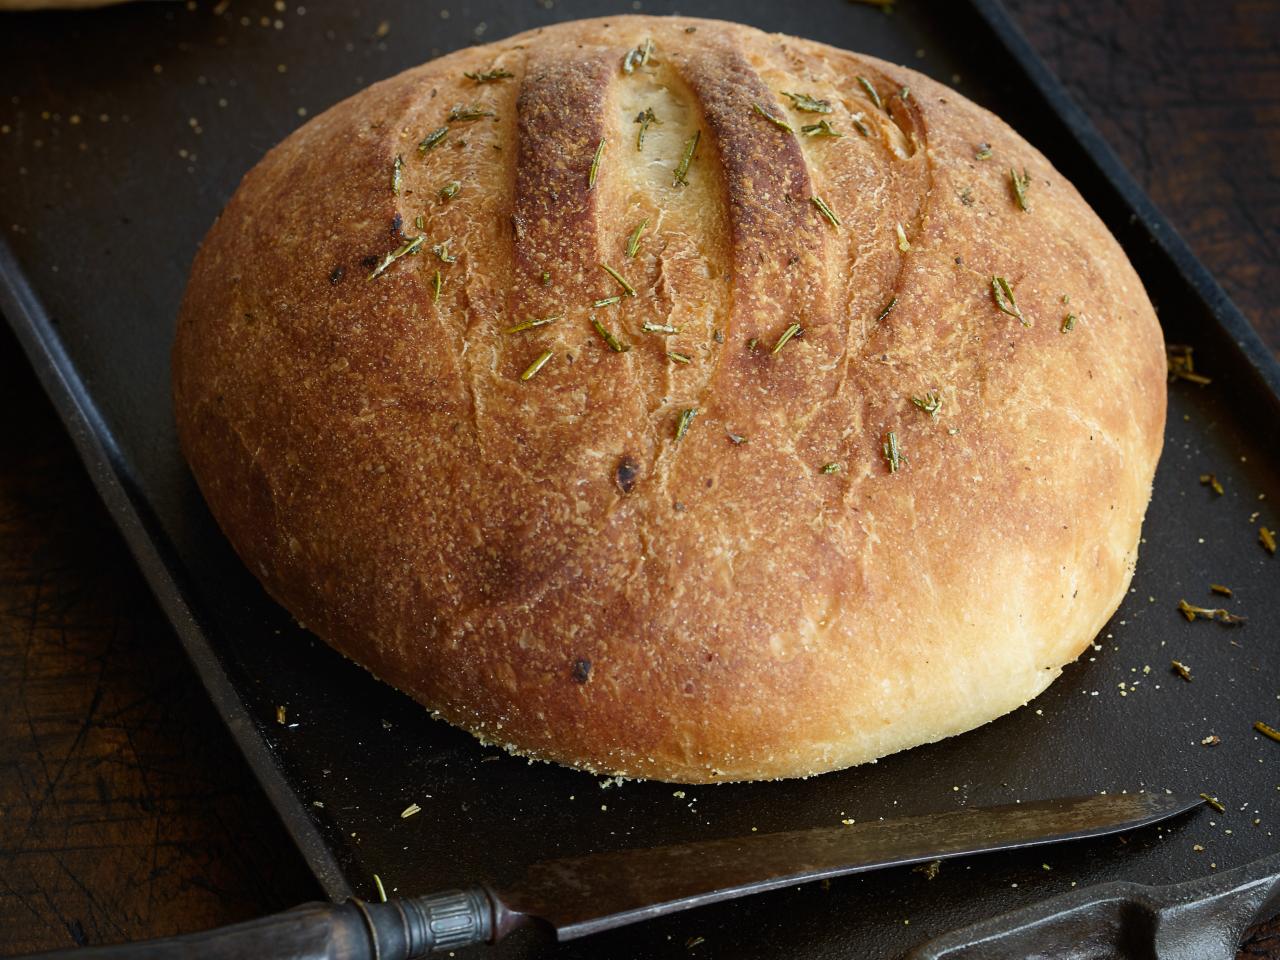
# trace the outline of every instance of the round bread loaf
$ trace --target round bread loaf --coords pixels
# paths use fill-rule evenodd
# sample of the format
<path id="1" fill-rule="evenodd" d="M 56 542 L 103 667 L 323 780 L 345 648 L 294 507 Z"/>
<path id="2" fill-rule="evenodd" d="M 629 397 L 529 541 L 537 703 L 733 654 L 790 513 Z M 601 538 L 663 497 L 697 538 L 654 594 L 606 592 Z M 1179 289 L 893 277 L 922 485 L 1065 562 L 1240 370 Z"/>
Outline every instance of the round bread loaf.
<path id="1" fill-rule="evenodd" d="M 971 729 L 1028 702 L 1085 648 L 1120 603 L 1132 572 L 1165 418 L 1165 359 L 1153 309 L 1122 250 L 1071 185 L 1000 119 L 916 72 L 812 42 L 708 20 L 622 17 L 568 23 L 451 54 L 371 87 L 299 128 L 247 175 L 195 258 L 172 357 L 180 442 L 211 509 L 237 551 L 276 599 L 335 648 L 475 736 L 521 754 L 603 773 L 689 782 L 803 776 L 848 766 Z"/>

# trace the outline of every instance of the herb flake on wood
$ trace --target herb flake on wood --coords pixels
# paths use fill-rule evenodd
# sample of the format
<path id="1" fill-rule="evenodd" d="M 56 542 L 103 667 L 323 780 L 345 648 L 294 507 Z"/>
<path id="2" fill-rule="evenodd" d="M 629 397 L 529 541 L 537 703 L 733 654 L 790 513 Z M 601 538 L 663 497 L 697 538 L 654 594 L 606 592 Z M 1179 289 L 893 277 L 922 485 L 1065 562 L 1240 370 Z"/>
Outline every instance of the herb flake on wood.
<path id="1" fill-rule="evenodd" d="M 1259 542 L 1269 554 L 1275 555 L 1277 551 L 1277 544 L 1275 532 L 1265 526 L 1261 526 L 1259 533 Z"/>
<path id="2" fill-rule="evenodd" d="M 1200 475 L 1199 481 L 1201 485 L 1210 487 L 1219 497 L 1225 493 L 1225 489 L 1214 473 Z"/>
<path id="3" fill-rule="evenodd" d="M 1265 736 L 1275 741 L 1280 742 L 1280 731 L 1274 728 L 1262 721 L 1258 721 L 1253 724 L 1255 730 Z"/>
<path id="4" fill-rule="evenodd" d="M 1171 667 L 1174 672 L 1187 682 L 1192 682 L 1192 677 L 1190 668 L 1185 664 L 1175 659 L 1171 661 Z"/>
<path id="5" fill-rule="evenodd" d="M 1213 620 L 1224 625 L 1238 625 L 1247 622 L 1245 617 L 1233 614 L 1222 608 L 1206 608 L 1191 604 L 1184 599 L 1180 599 L 1177 608 L 1190 623 L 1199 618 Z"/>
<path id="6" fill-rule="evenodd" d="M 1191 346 L 1179 344 L 1166 344 L 1166 355 L 1168 372 L 1171 380 L 1182 379 L 1201 385 L 1207 385 L 1212 382 L 1211 378 L 1202 375 L 1195 371 L 1193 354 L 1194 350 Z"/>

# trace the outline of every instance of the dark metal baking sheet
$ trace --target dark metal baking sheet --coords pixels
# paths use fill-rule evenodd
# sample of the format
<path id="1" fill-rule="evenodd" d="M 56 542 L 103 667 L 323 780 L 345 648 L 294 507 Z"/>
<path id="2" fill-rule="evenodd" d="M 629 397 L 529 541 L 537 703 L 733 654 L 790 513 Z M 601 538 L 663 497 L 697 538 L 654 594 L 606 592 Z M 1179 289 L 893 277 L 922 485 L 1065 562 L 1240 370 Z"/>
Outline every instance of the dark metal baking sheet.
<path id="1" fill-rule="evenodd" d="M 1258 525 L 1280 526 L 1280 371 L 1252 330 L 1138 190 L 992 0 L 943 3 L 903 0 L 892 15 L 846 0 L 628 3 L 575 0 L 300 5 L 236 0 L 227 5 L 137 4 L 88 13 L 8 15 L 0 19 L 0 304 L 49 390 L 99 487 L 218 705 L 299 846 L 331 896 L 372 895 L 375 871 L 391 891 L 418 892 L 475 878 L 502 878 L 529 860 L 593 850 L 882 817 L 1100 789 L 1203 791 L 1222 797 L 1227 813 L 1206 812 L 1159 833 L 947 865 L 936 879 L 901 870 L 730 903 L 557 949 L 528 934 L 498 950 L 500 957 L 889 957 L 942 930 L 1090 883 L 1119 879 L 1164 884 L 1223 870 L 1280 850 L 1280 745 L 1253 734 L 1253 720 L 1280 722 L 1280 671 L 1272 648 L 1280 631 L 1280 562 L 1258 546 Z M 1133 590 L 1092 650 L 1032 705 L 970 734 L 852 770 L 804 781 L 680 788 L 655 783 L 616 785 L 479 746 L 331 652 L 267 599 L 221 538 L 177 453 L 168 404 L 168 348 L 187 269 L 199 239 L 253 161 L 311 114 L 374 81 L 450 49 L 558 20 L 641 9 L 735 19 L 856 49 L 921 69 L 1002 114 L 1074 181 L 1125 245 L 1159 309 L 1169 340 L 1190 343 L 1213 385 L 1173 384 L 1167 440 Z M 1184 622 L 1174 609 L 1179 597 L 1207 603 L 1210 580 L 1236 588 L 1231 606 L 1251 619 L 1243 628 Z M 1192 684 L 1168 672 L 1172 657 L 1192 664 Z M 1197 480 L 1214 471 L 1227 491 L 1218 497 Z M 423 812 L 404 820 L 399 812 L 415 801 Z"/>

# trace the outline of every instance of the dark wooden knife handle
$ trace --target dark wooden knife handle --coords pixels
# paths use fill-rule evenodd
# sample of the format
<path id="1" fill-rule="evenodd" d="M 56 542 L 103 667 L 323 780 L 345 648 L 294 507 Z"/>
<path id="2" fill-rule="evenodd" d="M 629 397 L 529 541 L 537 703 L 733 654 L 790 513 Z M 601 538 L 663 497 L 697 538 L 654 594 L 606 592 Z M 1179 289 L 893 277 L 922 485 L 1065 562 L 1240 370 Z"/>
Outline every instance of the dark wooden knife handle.
<path id="1" fill-rule="evenodd" d="M 495 939 L 495 902 L 484 888 L 477 886 L 419 897 L 372 904 L 353 899 L 342 904 L 312 903 L 240 924 L 174 937 L 128 944 L 73 949 L 40 954 L 39 960 L 296 960 L 415 960 Z"/>

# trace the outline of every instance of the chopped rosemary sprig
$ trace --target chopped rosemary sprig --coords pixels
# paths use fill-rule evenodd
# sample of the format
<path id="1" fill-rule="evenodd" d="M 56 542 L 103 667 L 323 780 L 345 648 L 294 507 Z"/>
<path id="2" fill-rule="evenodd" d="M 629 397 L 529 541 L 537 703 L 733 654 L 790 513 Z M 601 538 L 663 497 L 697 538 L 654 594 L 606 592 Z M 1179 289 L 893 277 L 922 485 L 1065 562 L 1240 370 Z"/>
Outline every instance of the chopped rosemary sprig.
<path id="1" fill-rule="evenodd" d="M 1236 625 L 1246 622 L 1246 617 L 1233 614 L 1222 608 L 1205 608 L 1188 603 L 1185 599 L 1180 599 L 1177 609 L 1184 615 L 1190 623 L 1198 617 L 1213 620 L 1225 625 Z"/>
<path id="2" fill-rule="evenodd" d="M 984 142 L 979 144 L 974 156 L 975 160 L 982 161 L 990 159 L 993 155 L 991 146 L 988 143 Z"/>
<path id="3" fill-rule="evenodd" d="M 653 123 L 661 124 L 661 122 L 654 113 L 651 107 L 647 107 L 644 111 L 637 115 L 635 122 L 641 125 L 637 135 L 636 144 L 637 151 L 642 151 L 644 140 L 648 127 Z"/>
<path id="4" fill-rule="evenodd" d="M 825 114 L 833 112 L 831 104 L 828 100 L 815 98 L 807 94 L 784 92 L 784 96 L 791 99 L 793 108 L 799 111 Z"/>
<path id="5" fill-rule="evenodd" d="M 898 249 L 902 252 L 907 252 L 911 249 L 911 245 L 905 233 L 904 229 L 899 222 L 896 226 L 897 243 Z"/>
<path id="6" fill-rule="evenodd" d="M 895 431 L 889 431 L 883 445 L 883 453 L 891 474 L 896 473 L 905 461 L 905 458 L 902 454 Z"/>
<path id="7" fill-rule="evenodd" d="M 658 324 L 647 320 L 642 323 L 642 328 L 645 332 L 658 333 L 670 335 L 678 334 L 681 331 L 679 327 L 667 324 Z"/>
<path id="8" fill-rule="evenodd" d="M 1226 808 L 1217 797 L 1210 796 L 1206 793 L 1200 793 L 1199 796 L 1210 806 L 1219 812 L 1226 812 Z"/>
<path id="9" fill-rule="evenodd" d="M 544 270 L 540 275 L 540 283 L 544 286 L 550 286 L 552 282 L 552 278 L 550 272 Z"/>
<path id="10" fill-rule="evenodd" d="M 422 808 L 416 802 L 412 803 L 402 811 L 400 815 L 401 819 L 407 819 L 421 812 Z"/>
<path id="11" fill-rule="evenodd" d="M 911 396 L 911 402 L 924 412 L 931 416 L 936 416 L 943 404 L 942 398 L 939 392 L 935 390 L 930 390 L 923 396 Z"/>
<path id="12" fill-rule="evenodd" d="M 745 436 L 732 433 L 727 431 L 727 436 L 731 443 L 735 445 L 740 445 L 746 443 L 748 438 Z"/>
<path id="13" fill-rule="evenodd" d="M 883 103 L 877 91 L 870 81 L 864 76 L 859 75 L 855 78 L 862 87 L 876 108 L 883 110 Z"/>
<path id="14" fill-rule="evenodd" d="M 553 323 L 563 319 L 563 315 L 555 315 L 542 318 L 530 319 L 506 328 L 505 333 L 511 334 L 535 328 Z"/>
<path id="15" fill-rule="evenodd" d="M 403 159 L 401 155 L 397 155 L 394 160 L 391 184 L 393 195 L 399 196 L 401 192 L 403 177 Z"/>
<path id="16" fill-rule="evenodd" d="M 1280 742 L 1280 731 L 1261 721 L 1256 721 L 1253 726 L 1256 731 L 1273 740 Z"/>
<path id="17" fill-rule="evenodd" d="M 877 318 L 876 323 L 882 322 L 892 311 L 895 307 L 899 299 L 895 296 L 888 303 Z"/>
<path id="18" fill-rule="evenodd" d="M 1192 682 L 1192 677 L 1190 668 L 1183 663 L 1175 659 L 1171 661 L 1171 667 L 1181 678 L 1188 682 Z"/>
<path id="19" fill-rule="evenodd" d="M 602 138 L 597 145 L 589 171 L 588 182 L 589 189 L 593 189 L 597 179 L 600 165 L 606 143 L 606 139 Z"/>
<path id="20" fill-rule="evenodd" d="M 825 464 L 820 468 L 820 472 L 825 475 L 831 475 L 839 472 L 842 466 L 837 462 L 830 462 Z"/>
<path id="21" fill-rule="evenodd" d="M 794 132 L 791 126 L 785 121 L 771 113 L 757 102 L 753 102 L 752 106 L 755 111 L 769 122 L 779 128 L 790 133 Z"/>
<path id="22" fill-rule="evenodd" d="M 369 275 L 367 279 L 372 280 L 383 274 L 394 262 L 403 257 L 417 253 L 426 241 L 426 236 L 419 236 L 409 240 L 391 253 L 388 253 Z"/>
<path id="23" fill-rule="evenodd" d="M 386 892 L 382 881 L 379 875 L 375 873 L 372 875 L 379 898 L 379 902 L 386 903 L 387 899 Z"/>
<path id="24" fill-rule="evenodd" d="M 542 368 L 551 358 L 553 354 L 551 350 L 545 350 L 524 370 L 520 376 L 520 381 L 528 381 L 539 372 Z"/>
<path id="25" fill-rule="evenodd" d="M 606 343 L 612 351 L 620 353 L 626 352 L 630 349 L 629 345 L 623 343 L 596 318 L 592 316 L 591 323 L 596 331 Z"/>
<path id="26" fill-rule="evenodd" d="M 861 135 L 868 138 L 871 136 L 871 132 L 867 125 L 864 123 L 865 115 L 862 111 L 851 116 L 851 121 Z"/>
<path id="27" fill-rule="evenodd" d="M 1224 596 L 1229 598 L 1233 597 L 1233 590 L 1225 585 L 1215 584 L 1210 584 L 1209 588 L 1212 593 Z"/>
<path id="28" fill-rule="evenodd" d="M 415 227 L 420 231 L 425 230 L 425 216 L 420 214 L 415 217 Z"/>
<path id="29" fill-rule="evenodd" d="M 758 346 L 759 338 L 753 337 L 746 340 L 746 346 L 749 352 L 755 352 Z"/>
<path id="30" fill-rule="evenodd" d="M 700 139 L 700 130 L 696 130 L 692 137 L 686 142 L 682 157 L 675 171 L 673 186 L 688 186 L 687 175 Z"/>
<path id="31" fill-rule="evenodd" d="M 802 326 L 798 323 L 794 323 L 787 327 L 773 347 L 771 353 L 776 354 L 793 338 L 802 333 Z"/>
<path id="32" fill-rule="evenodd" d="M 1003 312 L 1018 319 L 1025 326 L 1031 326 L 1022 313 L 1017 303 L 1012 286 L 1003 276 L 993 276 L 991 283 L 993 298 L 998 308 Z"/>
<path id="33" fill-rule="evenodd" d="M 1192 347 L 1188 345 L 1172 344 L 1166 344 L 1166 354 L 1168 371 L 1171 379 L 1181 379 L 1196 383 L 1203 386 L 1211 383 L 1212 379 L 1195 372 Z"/>
<path id="34" fill-rule="evenodd" d="M 819 211 L 834 227 L 839 228 L 841 225 L 841 221 L 822 198 L 815 195 L 811 197 L 811 201 Z"/>
<path id="35" fill-rule="evenodd" d="M 437 268 L 434 273 L 433 286 L 433 302 L 438 302 L 441 293 L 443 282 L 442 272 Z"/>
<path id="36" fill-rule="evenodd" d="M 472 80 L 477 83 L 489 83 L 499 81 L 505 79 L 513 78 L 514 74 L 502 68 L 496 68 L 492 70 L 484 72 L 464 72 L 464 76 Z"/>
<path id="37" fill-rule="evenodd" d="M 441 200 L 446 202 L 456 196 L 461 187 L 460 181 L 454 180 L 445 184 L 439 191 L 439 196 Z"/>
<path id="38" fill-rule="evenodd" d="M 1072 331 L 1074 329 L 1077 319 L 1075 315 L 1071 313 L 1067 313 L 1064 317 L 1061 325 L 1060 332 L 1065 333 Z"/>
<path id="39" fill-rule="evenodd" d="M 631 74 L 638 67 L 646 65 L 649 61 L 654 45 L 651 38 L 647 38 L 642 44 L 627 53 L 623 60 L 622 69 L 625 74 Z"/>
<path id="40" fill-rule="evenodd" d="M 446 125 L 438 128 L 427 135 L 418 145 L 418 149 L 421 154 L 424 154 L 438 146 L 445 138 L 448 134 L 450 128 Z"/>
<path id="41" fill-rule="evenodd" d="M 843 136 L 825 118 L 814 124 L 803 125 L 800 130 L 804 135 L 812 137 L 825 137 L 838 138 Z"/>
<path id="42" fill-rule="evenodd" d="M 450 122 L 465 122 L 478 120 L 487 117 L 496 116 L 493 111 L 485 110 L 478 106 L 468 106 L 456 105 L 451 110 L 448 118 Z"/>
<path id="43" fill-rule="evenodd" d="M 667 351 L 667 355 L 669 359 L 677 363 L 688 364 L 692 362 L 692 358 L 682 353 L 675 351 Z"/>
<path id="44" fill-rule="evenodd" d="M 457 261 L 457 256 L 449 251 L 450 238 L 439 244 L 433 245 L 432 249 L 436 256 L 444 263 L 453 263 Z"/>
<path id="45" fill-rule="evenodd" d="M 648 219 L 644 218 L 636 227 L 628 239 L 626 250 L 626 254 L 628 258 L 634 258 L 638 250 L 641 236 L 648 223 Z"/>
<path id="46" fill-rule="evenodd" d="M 593 308 L 601 308 L 614 305 L 620 303 L 622 299 L 621 295 L 604 298 L 593 302 Z"/>
<path id="47" fill-rule="evenodd" d="M 1020 175 L 1012 166 L 1009 171 L 1014 197 L 1020 209 L 1024 211 L 1028 211 L 1027 193 L 1031 180 L 1025 168 Z"/>
<path id="48" fill-rule="evenodd" d="M 1220 496 L 1225 493 L 1225 489 L 1214 473 L 1202 474 L 1199 479 L 1200 485 L 1208 486 L 1212 489 L 1214 493 Z"/>
<path id="49" fill-rule="evenodd" d="M 693 420 L 699 413 L 698 408 L 689 408 L 682 411 L 678 419 L 675 432 L 675 441 L 678 442 L 684 438 L 688 431 Z"/>
<path id="50" fill-rule="evenodd" d="M 1259 533 L 1259 541 L 1265 550 L 1271 555 L 1275 555 L 1277 551 L 1277 543 L 1275 533 L 1266 527 L 1262 526 Z"/>
<path id="51" fill-rule="evenodd" d="M 636 290 L 620 273 L 606 263 L 600 263 L 599 266 L 603 269 L 621 286 L 624 291 L 625 295 L 632 297 L 636 296 Z"/>

